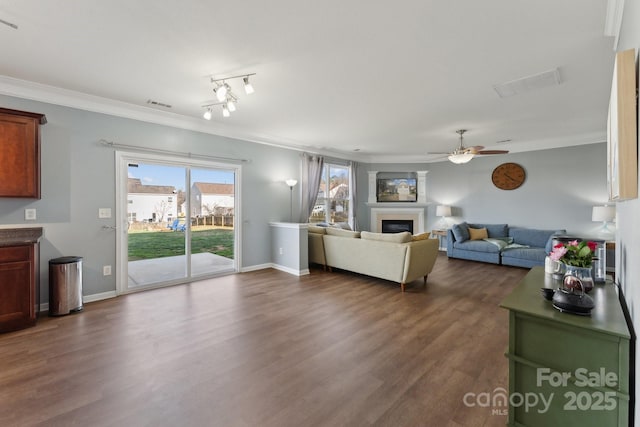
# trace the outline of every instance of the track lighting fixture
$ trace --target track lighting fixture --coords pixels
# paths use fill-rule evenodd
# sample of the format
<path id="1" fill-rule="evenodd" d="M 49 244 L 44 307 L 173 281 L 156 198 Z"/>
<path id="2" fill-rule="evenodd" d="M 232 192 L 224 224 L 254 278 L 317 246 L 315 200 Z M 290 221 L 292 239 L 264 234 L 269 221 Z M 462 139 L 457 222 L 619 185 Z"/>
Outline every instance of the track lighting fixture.
<path id="1" fill-rule="evenodd" d="M 250 94 L 254 93 L 254 89 L 250 82 L 249 81 L 249 76 L 245 76 L 244 78 L 243 76 L 243 80 L 245 92 L 246 94 Z"/>
<path id="2" fill-rule="evenodd" d="M 210 81 L 214 86 L 213 91 L 216 97 L 217 102 L 208 102 L 204 105 L 202 107 L 207 109 L 203 115 L 206 120 L 210 120 L 212 116 L 211 107 L 217 105 L 222 105 L 222 113 L 224 117 L 229 117 L 231 112 L 236 111 L 237 107 L 238 98 L 232 91 L 232 87 L 226 82 L 230 80 L 242 78 L 245 92 L 248 94 L 254 93 L 254 89 L 249 81 L 249 77 L 255 75 L 254 73 L 215 79 L 213 76 L 209 76 Z"/>

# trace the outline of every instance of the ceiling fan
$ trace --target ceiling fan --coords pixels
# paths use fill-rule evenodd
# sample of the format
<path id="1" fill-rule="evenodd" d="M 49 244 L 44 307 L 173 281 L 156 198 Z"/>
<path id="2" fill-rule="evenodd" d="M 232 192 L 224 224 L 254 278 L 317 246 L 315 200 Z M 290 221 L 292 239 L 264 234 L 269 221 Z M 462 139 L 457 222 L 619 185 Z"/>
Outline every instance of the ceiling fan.
<path id="1" fill-rule="evenodd" d="M 456 131 L 460 136 L 460 142 L 458 147 L 451 153 L 433 152 L 427 154 L 440 154 L 447 155 L 449 161 L 456 164 L 461 164 L 469 162 L 475 155 L 483 155 L 506 154 L 510 151 L 506 150 L 484 150 L 484 146 L 477 146 L 465 147 L 463 143 L 463 134 L 468 131 L 465 129 L 461 129 Z"/>

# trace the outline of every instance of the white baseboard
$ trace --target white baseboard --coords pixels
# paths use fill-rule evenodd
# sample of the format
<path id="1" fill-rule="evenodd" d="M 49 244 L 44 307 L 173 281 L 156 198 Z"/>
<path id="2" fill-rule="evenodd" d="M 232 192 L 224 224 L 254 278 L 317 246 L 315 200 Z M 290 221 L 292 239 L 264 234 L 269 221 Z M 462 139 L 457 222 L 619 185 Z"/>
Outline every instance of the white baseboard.
<path id="1" fill-rule="evenodd" d="M 298 276 L 301 276 L 310 274 L 309 269 L 297 270 L 284 266 L 273 263 L 267 263 L 263 264 L 257 265 L 252 266 L 244 267 L 240 270 L 242 273 L 254 271 L 271 268 L 291 274 Z"/>
<path id="2" fill-rule="evenodd" d="M 284 266 L 272 263 L 271 267 L 277 270 L 285 272 L 293 275 L 300 276 L 311 274 L 308 268 L 306 269 L 298 270 L 294 269 Z"/>
<path id="3" fill-rule="evenodd" d="M 244 267 L 243 266 L 240 270 L 242 273 L 254 271 L 271 268 L 273 267 L 272 263 L 267 263 L 263 264 L 256 265 Z"/>
<path id="4" fill-rule="evenodd" d="M 102 300 L 116 297 L 117 295 L 115 291 L 106 292 L 84 296 L 83 297 L 83 304 L 86 303 L 98 301 Z M 40 312 L 49 312 L 49 302 L 45 302 L 40 304 Z"/>
<path id="5" fill-rule="evenodd" d="M 106 292 L 95 294 L 84 296 L 83 297 L 83 303 L 88 303 L 116 297 L 117 296 L 116 291 L 110 291 Z"/>

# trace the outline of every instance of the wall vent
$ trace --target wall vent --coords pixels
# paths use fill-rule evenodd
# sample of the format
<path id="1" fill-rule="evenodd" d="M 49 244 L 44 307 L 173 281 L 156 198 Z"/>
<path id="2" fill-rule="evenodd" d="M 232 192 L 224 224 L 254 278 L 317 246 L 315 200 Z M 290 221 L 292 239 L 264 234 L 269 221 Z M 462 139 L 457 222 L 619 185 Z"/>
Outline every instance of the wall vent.
<path id="1" fill-rule="evenodd" d="M 157 101 L 149 99 L 147 100 L 147 104 L 154 105 L 152 106 L 157 106 L 167 108 L 172 108 L 172 105 Z"/>
<path id="2" fill-rule="evenodd" d="M 534 75 L 514 80 L 501 84 L 492 86 L 494 89 L 501 98 L 509 97 L 518 94 L 561 84 L 561 76 L 558 68 Z"/>

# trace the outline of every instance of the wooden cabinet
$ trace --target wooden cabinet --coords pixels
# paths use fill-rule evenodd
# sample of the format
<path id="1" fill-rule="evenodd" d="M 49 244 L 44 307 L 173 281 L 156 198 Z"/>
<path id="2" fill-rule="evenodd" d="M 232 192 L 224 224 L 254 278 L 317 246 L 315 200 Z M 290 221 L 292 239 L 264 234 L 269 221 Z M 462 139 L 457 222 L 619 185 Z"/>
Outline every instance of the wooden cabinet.
<path id="1" fill-rule="evenodd" d="M 26 228 L 22 229 L 0 229 L 0 332 L 13 331 L 35 325 L 38 311 L 39 271 L 39 245 L 38 240 L 42 234 L 42 228 Z"/>
<path id="2" fill-rule="evenodd" d="M 40 138 L 39 125 L 46 123 L 46 117 L 42 114 L 0 108 L 0 197 L 31 198 L 40 198 Z"/>
<path id="3" fill-rule="evenodd" d="M 553 307 L 551 302 L 542 298 L 540 287 L 557 287 L 557 283 L 539 267 L 534 267 L 500 306 L 509 309 L 509 346 L 506 355 L 509 360 L 509 425 L 525 427 L 546 426 L 580 427 L 597 426 L 629 426 L 630 392 L 630 353 L 631 337 L 618 295 L 616 287 L 610 282 L 604 285 L 597 285 L 591 293 L 595 303 L 591 316 L 585 317 L 560 312 Z M 527 398 L 536 405 L 525 404 Z M 550 402 L 544 405 L 543 400 Z"/>

